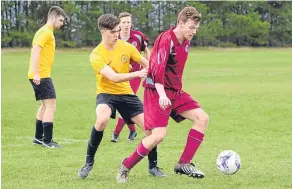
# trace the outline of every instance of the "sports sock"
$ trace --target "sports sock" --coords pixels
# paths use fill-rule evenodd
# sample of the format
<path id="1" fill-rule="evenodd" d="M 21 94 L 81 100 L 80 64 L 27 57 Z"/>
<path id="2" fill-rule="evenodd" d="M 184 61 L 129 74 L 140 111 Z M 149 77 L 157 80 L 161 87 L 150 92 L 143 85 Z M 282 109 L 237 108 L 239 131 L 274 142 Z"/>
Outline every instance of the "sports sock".
<path id="1" fill-rule="evenodd" d="M 190 163 L 194 156 L 202 141 L 203 141 L 204 135 L 204 134 L 196 130 L 192 129 L 191 129 L 188 136 L 186 145 L 184 150 L 180 158 L 179 162 L 182 163 Z"/>
<path id="2" fill-rule="evenodd" d="M 151 169 L 155 167 L 157 167 L 157 146 L 155 147 L 150 151 L 148 155 L 149 169 Z"/>
<path id="3" fill-rule="evenodd" d="M 43 122 L 43 131 L 44 135 L 43 139 L 44 143 L 50 143 L 52 141 L 53 135 L 53 122 Z"/>
<path id="4" fill-rule="evenodd" d="M 121 118 L 119 116 L 117 124 L 114 131 L 115 134 L 120 134 L 120 133 L 123 128 L 125 124 L 125 121 Z"/>
<path id="5" fill-rule="evenodd" d="M 128 127 L 130 131 L 136 131 L 135 125 L 133 124 L 129 124 Z"/>
<path id="6" fill-rule="evenodd" d="M 41 140 L 43 136 L 43 125 L 41 120 L 36 119 L 36 127 L 35 138 Z"/>
<path id="7" fill-rule="evenodd" d="M 148 155 L 149 151 L 149 150 L 145 148 L 142 142 L 143 141 L 141 141 L 137 148 L 135 150 L 129 157 L 124 160 L 122 164 L 129 169 L 133 168 L 134 166 L 146 156 Z"/>
<path id="8" fill-rule="evenodd" d="M 103 136 L 103 131 L 97 131 L 93 125 L 93 127 L 91 132 L 91 136 L 90 139 L 88 143 L 87 154 L 86 159 L 86 163 L 93 163 L 94 161 L 94 157 L 99 145 L 102 140 Z"/>

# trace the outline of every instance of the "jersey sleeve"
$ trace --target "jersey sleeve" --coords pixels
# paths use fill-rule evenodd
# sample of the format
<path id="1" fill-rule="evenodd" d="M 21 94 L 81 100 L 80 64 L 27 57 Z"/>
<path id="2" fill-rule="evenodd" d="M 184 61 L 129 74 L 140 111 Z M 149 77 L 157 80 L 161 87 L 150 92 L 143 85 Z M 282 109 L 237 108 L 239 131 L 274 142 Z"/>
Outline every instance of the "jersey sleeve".
<path id="1" fill-rule="evenodd" d="M 43 48 L 44 47 L 46 42 L 50 39 L 50 37 L 52 34 L 43 30 L 43 31 L 40 32 L 36 37 L 34 45 L 38 45 Z"/>
<path id="2" fill-rule="evenodd" d="M 106 66 L 108 65 L 106 63 L 103 57 L 98 54 L 94 53 L 93 52 L 90 56 L 90 61 L 91 65 L 94 70 L 94 71 L 96 74 L 97 75 L 99 74 L 102 69 Z"/>
<path id="3" fill-rule="evenodd" d="M 142 32 L 141 35 L 142 39 L 141 44 L 141 51 L 145 51 L 146 47 L 148 46 L 149 40 L 146 35 L 145 36 Z"/>
<path id="4" fill-rule="evenodd" d="M 142 58 L 143 57 L 137 49 L 132 45 L 128 45 L 128 49 L 129 47 L 131 57 L 130 58 L 135 61 L 135 62 L 140 63 Z"/>
<path id="5" fill-rule="evenodd" d="M 171 39 L 166 35 L 162 35 L 158 37 L 158 38 L 155 42 L 154 46 L 151 53 L 150 59 L 149 63 L 150 62 L 151 77 L 152 77 L 154 83 L 157 83 L 164 84 L 165 72 L 165 68 L 167 64 L 168 59 L 170 55 Z"/>

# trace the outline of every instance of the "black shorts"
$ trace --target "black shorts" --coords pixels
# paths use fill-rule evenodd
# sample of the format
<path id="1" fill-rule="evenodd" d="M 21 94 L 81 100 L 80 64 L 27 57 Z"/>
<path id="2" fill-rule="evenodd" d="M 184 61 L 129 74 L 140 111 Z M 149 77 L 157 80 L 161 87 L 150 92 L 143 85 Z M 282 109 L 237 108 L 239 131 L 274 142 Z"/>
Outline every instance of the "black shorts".
<path id="1" fill-rule="evenodd" d="M 40 83 L 39 85 L 36 85 L 31 78 L 30 80 L 29 78 L 30 83 L 31 83 L 35 93 L 35 97 L 37 101 L 39 100 L 52 99 L 56 99 L 56 94 L 54 86 L 51 78 L 41 78 Z"/>
<path id="2" fill-rule="evenodd" d="M 111 118 L 115 119 L 116 115 L 116 110 L 118 111 L 126 123 L 130 124 L 133 123 L 130 119 L 140 114 L 143 113 L 143 105 L 140 99 L 135 95 L 117 95 L 101 93 L 97 95 L 96 100 L 96 106 L 99 104 L 106 104 L 110 107 L 112 111 Z"/>

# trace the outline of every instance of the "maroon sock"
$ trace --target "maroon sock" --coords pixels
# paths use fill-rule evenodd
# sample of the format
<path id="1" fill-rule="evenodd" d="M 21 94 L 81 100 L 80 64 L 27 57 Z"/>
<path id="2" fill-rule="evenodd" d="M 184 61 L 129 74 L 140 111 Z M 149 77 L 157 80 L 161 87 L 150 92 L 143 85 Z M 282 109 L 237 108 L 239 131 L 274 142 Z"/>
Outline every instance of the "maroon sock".
<path id="1" fill-rule="evenodd" d="M 128 127 L 130 131 L 136 131 L 135 125 L 133 124 L 129 124 Z"/>
<path id="2" fill-rule="evenodd" d="M 122 164 L 129 169 L 133 168 L 136 164 L 146 156 L 148 155 L 149 151 L 149 150 L 145 148 L 142 142 L 142 140 L 140 143 L 132 154 L 127 158 L 125 160 Z"/>
<path id="3" fill-rule="evenodd" d="M 179 162 L 184 163 L 190 163 L 194 156 L 201 143 L 203 140 L 204 134 L 196 130 L 192 129 L 191 129 L 188 136 L 186 145 L 184 150 L 180 158 Z"/>
<path id="4" fill-rule="evenodd" d="M 123 128 L 125 124 L 125 121 L 121 118 L 119 116 L 117 124 L 114 131 L 115 134 L 120 134 L 120 133 Z"/>

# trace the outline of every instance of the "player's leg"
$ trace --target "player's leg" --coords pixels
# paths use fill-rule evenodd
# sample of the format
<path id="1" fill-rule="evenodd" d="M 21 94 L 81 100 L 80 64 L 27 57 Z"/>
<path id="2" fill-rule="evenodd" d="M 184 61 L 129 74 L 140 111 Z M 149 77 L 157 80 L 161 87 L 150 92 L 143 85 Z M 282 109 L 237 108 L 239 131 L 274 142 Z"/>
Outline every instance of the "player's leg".
<path id="1" fill-rule="evenodd" d="M 157 146 L 156 146 L 152 148 L 148 154 L 148 171 L 151 175 L 161 177 L 165 177 L 166 175 L 162 172 L 161 168 L 159 168 L 157 164 L 158 164 L 158 157 Z M 153 133 L 149 130 L 145 130 L 144 127 L 144 113 L 142 114 L 140 114 L 132 118 L 132 120 L 136 125 L 141 126 L 142 131 L 144 131 L 146 137 L 150 136 Z M 154 138 L 156 135 L 155 134 L 154 132 Z M 157 136 L 158 138 L 160 137 L 158 136 Z"/>
<path id="2" fill-rule="evenodd" d="M 93 128 L 92 128 L 90 140 L 89 139 L 88 146 L 86 162 L 89 163 L 93 163 L 94 161 L 94 157 L 98 147 L 103 137 L 103 132 L 107 125 L 109 120 L 112 113 L 112 111 L 110 107 L 106 104 L 99 104 L 96 108 L 96 121 Z"/>
<path id="3" fill-rule="evenodd" d="M 123 128 L 125 124 L 125 122 L 121 116 L 120 117 L 119 115 L 118 120 L 116 124 L 116 126 L 112 135 L 111 143 L 112 142 L 117 142 L 119 139 L 119 135 Z"/>
<path id="4" fill-rule="evenodd" d="M 141 81 L 141 78 L 137 78 L 130 80 L 130 85 L 135 95 L 136 95 L 139 89 Z M 136 128 L 134 124 L 128 124 L 128 129 L 129 127 L 130 133 L 129 131 L 128 141 L 133 141 L 137 135 Z"/>
<path id="5" fill-rule="evenodd" d="M 111 142 L 117 142 L 119 138 L 119 135 L 123 128 L 125 124 L 125 122 L 121 116 L 119 116 L 118 119 L 115 129 L 112 135 L 112 139 Z"/>
<path id="6" fill-rule="evenodd" d="M 162 142 L 166 135 L 166 127 L 158 127 L 153 129 L 151 134 L 143 139 L 142 140 L 135 151 L 129 157 L 124 160 L 122 164 L 126 166 L 129 170 L 130 169 L 133 167 L 144 157 L 155 147 L 160 143 Z"/>
<path id="7" fill-rule="evenodd" d="M 203 178 L 204 174 L 195 167 L 191 162 L 200 145 L 203 140 L 204 136 L 204 132 L 207 126 L 208 122 L 208 115 L 202 110 L 197 102 L 191 98 L 191 96 L 186 93 L 182 93 L 177 99 L 174 104 L 175 108 L 175 112 L 172 113 L 172 117 L 178 122 L 184 119 L 189 119 L 192 123 L 192 127 L 189 132 L 187 139 L 186 145 L 182 154 L 179 161 L 173 170 L 177 173 L 185 174 L 197 178 Z"/>
<path id="8" fill-rule="evenodd" d="M 119 138 L 119 135 L 126 123 L 125 123 L 124 119 L 120 116 L 119 116 L 115 129 L 112 135 L 112 138 L 111 142 L 117 142 Z M 141 80 L 141 78 L 138 78 L 130 80 L 130 85 L 134 93 L 135 94 L 136 94 L 139 88 Z M 136 129 L 134 124 L 132 123 L 128 123 L 130 124 L 127 124 L 130 131 L 128 138 L 129 141 L 135 140 L 134 139 L 137 135 Z"/>
<path id="9" fill-rule="evenodd" d="M 54 115 L 56 111 L 56 99 L 46 99 L 42 101 L 45 107 L 45 110 L 43 114 L 43 118 L 42 122 L 43 126 L 43 145 L 44 147 L 53 148 L 57 148 L 62 147 L 52 140 L 53 138 L 53 128 L 54 124 L 53 123 L 54 119 Z"/>
<path id="10" fill-rule="evenodd" d="M 180 114 L 180 115 L 187 119 L 189 119 L 192 123 L 192 128 L 190 129 L 187 141 L 186 147 L 180 159 L 180 162 L 185 163 L 190 163 L 201 143 L 203 140 L 206 127 L 207 128 L 209 116 L 204 112 L 204 110 L 200 108 L 196 108 L 198 109 L 188 110 L 181 113 Z"/>
<path id="11" fill-rule="evenodd" d="M 43 142 L 43 123 L 42 125 L 43 115 L 45 110 L 45 106 L 43 102 L 41 100 L 40 105 L 40 106 L 36 114 L 36 127 L 35 136 L 33 140 L 33 144 L 37 144 L 41 145 Z"/>
<path id="12" fill-rule="evenodd" d="M 95 154 L 102 140 L 104 130 L 106 127 L 110 118 L 114 116 L 113 114 L 115 114 L 115 110 L 113 104 L 112 105 L 114 96 L 110 95 L 104 94 L 100 94 L 97 96 L 96 117 L 96 121 L 91 131 L 90 139 L 88 143 L 87 148 L 86 161 L 84 165 L 78 172 L 78 176 L 84 179 L 88 176 L 93 167 Z"/>
<path id="13" fill-rule="evenodd" d="M 191 159 L 192 160 L 200 145 L 203 140 L 204 136 L 204 132 L 207 126 L 208 122 L 208 116 L 201 108 L 197 108 L 199 109 L 188 110 L 184 112 L 180 113 L 180 115 L 192 121 L 192 127 L 189 132 L 187 140 L 186 145 L 182 154 L 179 161 L 173 170 L 177 173 L 185 174 L 196 178 L 202 178 L 204 177 L 204 173 L 197 169 L 193 163 L 191 163 Z"/>
<path id="14" fill-rule="evenodd" d="M 35 85 L 36 97 L 37 100 L 42 100 L 42 109 L 44 106 L 44 110 L 41 110 L 40 114 L 38 115 L 40 119 L 42 113 L 43 136 L 43 141 L 42 145 L 45 147 L 52 148 L 60 148 L 61 146 L 52 140 L 53 136 L 53 127 L 54 115 L 56 111 L 56 94 L 54 86 L 51 78 L 42 78 L 39 85 Z"/>
<path id="15" fill-rule="evenodd" d="M 133 153 L 122 162 L 117 176 L 116 178 L 118 183 L 122 183 L 127 182 L 128 178 L 128 175 L 131 169 L 146 156 L 148 155 L 150 151 L 160 143 L 164 138 L 166 134 L 166 127 L 159 127 L 152 130 L 152 134 L 143 139 L 139 144 Z"/>
<path id="16" fill-rule="evenodd" d="M 166 132 L 166 128 L 170 112 L 165 112 L 159 107 L 158 100 L 159 98 L 157 93 L 150 89 L 145 89 L 144 94 L 144 119 L 138 119 L 133 117 L 133 121 L 140 125 L 144 124 L 145 131 L 152 130 L 151 135 L 143 139 L 133 153 L 121 163 L 121 168 L 120 166 L 119 172 L 117 176 L 117 182 L 121 183 L 123 182 L 127 182 L 129 170 L 133 167 L 144 157 L 149 154 L 149 152 L 161 142 L 165 136 Z M 139 124 L 139 120 L 141 120 L 140 122 Z"/>
<path id="17" fill-rule="evenodd" d="M 137 136 L 138 132 L 137 134 L 136 128 L 134 124 L 128 124 L 129 132 L 130 130 L 128 137 L 128 141 L 130 142 L 134 140 Z"/>
<path id="18" fill-rule="evenodd" d="M 126 103 L 122 106 L 125 108 L 119 109 L 119 111 L 124 118 L 127 123 L 136 123 L 142 130 L 145 134 L 145 136 L 150 135 L 149 131 L 146 132 L 144 128 L 144 120 L 143 105 L 139 98 L 136 96 L 132 95 L 132 96 L 124 96 L 125 102 Z M 148 172 L 154 176 L 165 176 L 165 175 L 157 165 L 157 147 L 152 148 L 151 149 L 148 155 L 149 167 Z"/>
<path id="19" fill-rule="evenodd" d="M 36 114 L 36 117 L 35 136 L 33 139 L 33 144 L 37 144 L 42 145 L 43 141 L 43 123 L 42 125 L 43 115 L 45 110 L 45 106 L 43 102 L 41 100 L 43 97 L 43 90 L 40 89 L 43 87 L 43 82 L 38 85 L 35 84 L 32 79 L 29 79 L 30 82 L 33 88 L 35 95 L 36 102 L 40 100 L 41 103 L 39 108 Z"/>

